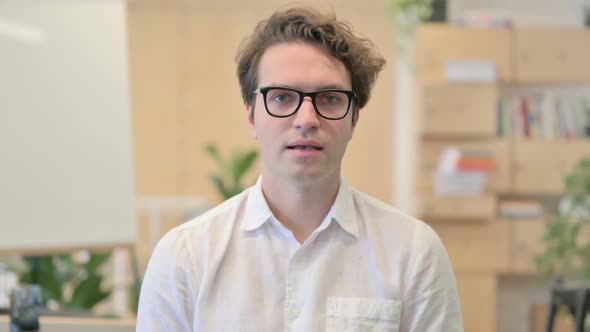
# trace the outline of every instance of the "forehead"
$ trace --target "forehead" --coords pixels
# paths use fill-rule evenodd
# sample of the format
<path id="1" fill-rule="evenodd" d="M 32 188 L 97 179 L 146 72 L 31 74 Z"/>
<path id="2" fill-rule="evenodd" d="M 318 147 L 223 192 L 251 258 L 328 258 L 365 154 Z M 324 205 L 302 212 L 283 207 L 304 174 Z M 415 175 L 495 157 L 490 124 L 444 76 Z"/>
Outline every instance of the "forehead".
<path id="1" fill-rule="evenodd" d="M 282 43 L 271 46 L 266 50 L 261 58 L 258 68 L 258 76 L 259 86 L 286 86 L 308 91 L 331 87 L 335 87 L 345 89 L 351 89 L 350 74 L 343 62 L 333 56 L 326 50 L 319 46 L 301 42 L 294 42 L 292 43 Z"/>

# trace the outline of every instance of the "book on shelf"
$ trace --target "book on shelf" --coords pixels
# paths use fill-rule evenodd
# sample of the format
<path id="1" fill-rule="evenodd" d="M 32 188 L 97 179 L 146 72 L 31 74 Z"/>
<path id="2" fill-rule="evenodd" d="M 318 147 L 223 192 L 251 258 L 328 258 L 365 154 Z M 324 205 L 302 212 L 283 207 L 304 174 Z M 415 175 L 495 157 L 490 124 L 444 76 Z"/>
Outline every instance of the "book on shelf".
<path id="1" fill-rule="evenodd" d="M 491 171 L 495 169 L 496 165 L 495 160 L 491 159 L 481 158 L 466 157 L 462 157 L 457 160 L 457 169 L 461 171 Z"/>
<path id="2" fill-rule="evenodd" d="M 545 140 L 586 138 L 590 137 L 590 96 L 583 94 L 543 92 L 545 93 L 533 93 L 502 96 L 498 102 L 497 114 L 499 128 L 497 132 L 500 137 L 533 138 Z"/>
<path id="3" fill-rule="evenodd" d="M 443 150 L 439 158 L 438 166 L 433 177 L 435 193 L 440 196 L 467 196 L 480 195 L 484 192 L 489 172 L 493 171 L 496 166 L 495 158 L 493 152 L 485 149 L 461 149 L 457 147 L 449 146 Z"/>

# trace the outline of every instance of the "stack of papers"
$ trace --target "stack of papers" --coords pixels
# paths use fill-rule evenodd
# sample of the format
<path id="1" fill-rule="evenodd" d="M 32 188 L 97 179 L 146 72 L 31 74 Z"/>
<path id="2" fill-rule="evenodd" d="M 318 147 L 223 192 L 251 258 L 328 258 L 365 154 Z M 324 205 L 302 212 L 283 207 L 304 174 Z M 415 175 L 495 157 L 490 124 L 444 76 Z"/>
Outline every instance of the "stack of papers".
<path id="1" fill-rule="evenodd" d="M 509 200 L 503 201 L 499 203 L 499 213 L 500 217 L 504 218 L 525 219 L 532 219 L 541 218 L 544 212 L 543 205 L 539 201 L 533 200 L 524 200 Z"/>

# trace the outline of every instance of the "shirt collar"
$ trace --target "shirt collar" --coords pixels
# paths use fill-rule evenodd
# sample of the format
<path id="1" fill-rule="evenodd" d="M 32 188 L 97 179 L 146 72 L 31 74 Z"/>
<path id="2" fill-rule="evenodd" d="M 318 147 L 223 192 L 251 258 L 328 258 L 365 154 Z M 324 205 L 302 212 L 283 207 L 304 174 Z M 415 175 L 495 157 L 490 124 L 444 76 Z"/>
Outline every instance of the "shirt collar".
<path id="1" fill-rule="evenodd" d="M 328 214 L 329 217 L 337 222 L 345 231 L 358 238 L 359 234 L 359 230 L 354 207 L 353 192 L 344 178 L 341 178 L 338 192 L 335 201 Z M 262 176 L 260 176 L 255 184 L 249 192 L 245 210 L 244 221 L 240 229 L 243 231 L 250 231 L 258 228 L 273 216 L 272 212 L 269 207 L 264 197 L 262 190 Z"/>
<path id="2" fill-rule="evenodd" d="M 356 219 L 356 215 L 354 205 L 353 192 L 344 178 L 341 178 L 338 192 L 334 203 L 329 214 L 345 231 L 357 238 L 359 237 L 359 227 Z"/>
<path id="3" fill-rule="evenodd" d="M 244 217 L 245 215 L 244 221 L 240 229 L 243 231 L 250 231 L 260 227 L 273 216 L 272 212 L 269 207 L 262 193 L 262 176 L 259 176 L 257 181 L 248 194 Z"/>

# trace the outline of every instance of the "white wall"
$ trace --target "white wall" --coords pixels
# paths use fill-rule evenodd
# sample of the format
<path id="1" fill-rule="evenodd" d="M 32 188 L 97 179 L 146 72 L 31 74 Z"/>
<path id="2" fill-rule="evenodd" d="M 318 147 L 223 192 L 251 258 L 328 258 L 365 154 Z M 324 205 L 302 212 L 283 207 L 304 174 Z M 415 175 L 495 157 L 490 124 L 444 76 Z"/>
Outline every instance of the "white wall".
<path id="1" fill-rule="evenodd" d="M 126 8 L 124 0 L 8 0 L 0 2 L 0 250 L 29 249 L 43 250 L 57 248 L 106 246 L 134 243 L 136 237 L 134 190 L 127 62 Z"/>

